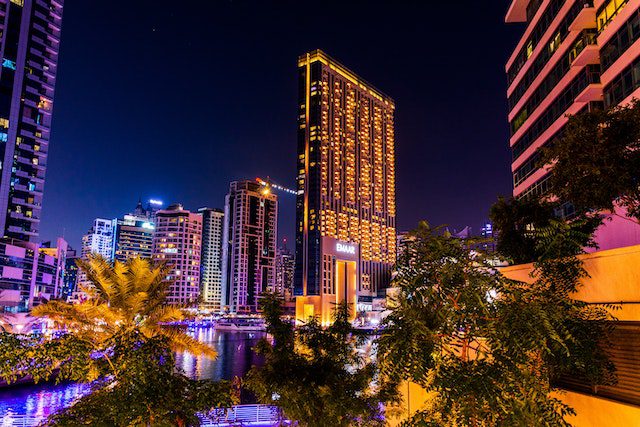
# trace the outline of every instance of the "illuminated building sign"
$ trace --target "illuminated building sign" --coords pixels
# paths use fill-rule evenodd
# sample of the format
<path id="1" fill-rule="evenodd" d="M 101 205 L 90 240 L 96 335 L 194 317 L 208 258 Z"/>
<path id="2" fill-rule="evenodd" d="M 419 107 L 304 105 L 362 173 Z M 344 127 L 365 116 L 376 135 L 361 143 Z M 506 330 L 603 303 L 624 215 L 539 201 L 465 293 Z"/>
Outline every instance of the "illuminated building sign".
<path id="1" fill-rule="evenodd" d="M 336 250 L 338 253 L 342 253 L 354 255 L 356 254 L 356 248 L 354 245 L 350 245 L 341 243 L 337 243 L 336 246 Z"/>

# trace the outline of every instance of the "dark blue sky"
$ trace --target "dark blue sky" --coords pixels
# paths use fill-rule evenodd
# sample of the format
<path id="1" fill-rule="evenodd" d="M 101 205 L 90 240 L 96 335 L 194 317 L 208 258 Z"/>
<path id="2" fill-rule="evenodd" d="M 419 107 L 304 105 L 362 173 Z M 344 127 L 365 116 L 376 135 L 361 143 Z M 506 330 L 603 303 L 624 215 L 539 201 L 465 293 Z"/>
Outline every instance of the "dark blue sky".
<path id="1" fill-rule="evenodd" d="M 182 203 L 188 208 L 221 207 L 230 180 L 269 175 L 280 184 L 294 187 L 296 147 L 296 58 L 306 51 L 320 47 L 396 100 L 398 229 L 412 229 L 420 219 L 457 228 L 471 224 L 477 231 L 497 195 L 511 192 L 506 114 L 504 63 L 516 42 L 518 28 L 502 24 L 508 1 L 339 1 L 195 0 L 187 2 L 148 0 L 106 2 L 69 0 L 65 4 L 62 42 L 40 239 L 51 239 L 63 232 L 71 244 L 78 248 L 81 237 L 96 216 L 112 218 L 132 210 L 139 197 Z M 281 195 L 281 236 L 292 237 L 294 218 L 293 196 Z"/>

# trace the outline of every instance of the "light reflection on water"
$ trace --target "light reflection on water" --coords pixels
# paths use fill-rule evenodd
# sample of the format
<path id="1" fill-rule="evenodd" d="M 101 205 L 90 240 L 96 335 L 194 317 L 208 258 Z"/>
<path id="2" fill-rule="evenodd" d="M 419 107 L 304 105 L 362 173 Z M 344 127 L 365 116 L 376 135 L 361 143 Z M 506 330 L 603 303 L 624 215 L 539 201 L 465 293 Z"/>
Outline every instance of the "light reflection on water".
<path id="1" fill-rule="evenodd" d="M 188 353 L 184 353 L 176 355 L 176 365 L 192 378 L 203 379 L 232 379 L 236 376 L 242 377 L 252 366 L 261 364 L 262 360 L 253 353 L 252 349 L 265 334 L 260 332 L 232 332 L 216 331 L 212 328 L 198 328 L 190 332 L 193 336 L 204 342 L 212 345 L 218 353 L 217 359 L 213 360 L 203 356 L 196 357 Z M 88 387 L 82 384 L 68 383 L 64 384 L 43 384 L 11 387 L 0 390 L 0 419 L 6 421 L 13 415 L 26 415 L 32 417 L 44 418 L 61 408 L 70 405 L 76 397 L 87 391 Z"/>

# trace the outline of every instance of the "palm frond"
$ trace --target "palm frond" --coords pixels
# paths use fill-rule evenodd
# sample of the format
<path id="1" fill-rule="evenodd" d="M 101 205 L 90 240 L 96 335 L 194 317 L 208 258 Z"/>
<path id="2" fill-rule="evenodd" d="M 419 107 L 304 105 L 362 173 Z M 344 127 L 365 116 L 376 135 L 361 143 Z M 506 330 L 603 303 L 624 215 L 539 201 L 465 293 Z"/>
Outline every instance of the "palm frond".
<path id="1" fill-rule="evenodd" d="M 217 357 L 217 353 L 215 349 L 208 345 L 188 335 L 178 328 L 167 327 L 158 329 L 158 334 L 164 337 L 169 341 L 170 345 L 174 351 L 186 351 L 196 356 L 203 355 L 213 359 Z"/>

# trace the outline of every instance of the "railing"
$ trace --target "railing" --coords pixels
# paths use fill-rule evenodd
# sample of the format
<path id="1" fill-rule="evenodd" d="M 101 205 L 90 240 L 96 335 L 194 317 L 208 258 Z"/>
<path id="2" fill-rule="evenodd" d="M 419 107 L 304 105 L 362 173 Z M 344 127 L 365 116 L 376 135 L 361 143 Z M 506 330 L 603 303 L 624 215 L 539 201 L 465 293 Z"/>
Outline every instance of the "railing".
<path id="1" fill-rule="evenodd" d="M 584 30 L 578 40 L 574 44 L 569 54 L 569 61 L 573 62 L 582 51 L 588 46 L 597 44 L 597 32 L 594 30 L 587 29 L 589 30 Z"/>
<path id="2" fill-rule="evenodd" d="M 282 420 L 280 412 L 278 408 L 274 406 L 262 405 L 239 405 L 226 410 L 219 410 L 215 412 L 212 417 L 201 416 L 201 427 L 226 427 L 242 425 L 247 427 L 252 426 L 258 427 L 283 426 L 289 425 L 288 421 Z M 42 416 L 38 417 L 21 415 L 4 414 L 0 423 L 0 427 L 33 427 L 38 425 L 47 418 Z"/>
<path id="3" fill-rule="evenodd" d="M 201 417 L 203 427 L 218 427 L 234 425 L 251 426 L 276 426 L 283 422 L 279 408 L 274 406 L 262 405 L 238 405 L 226 411 L 221 410 L 215 415 L 213 420 Z"/>

